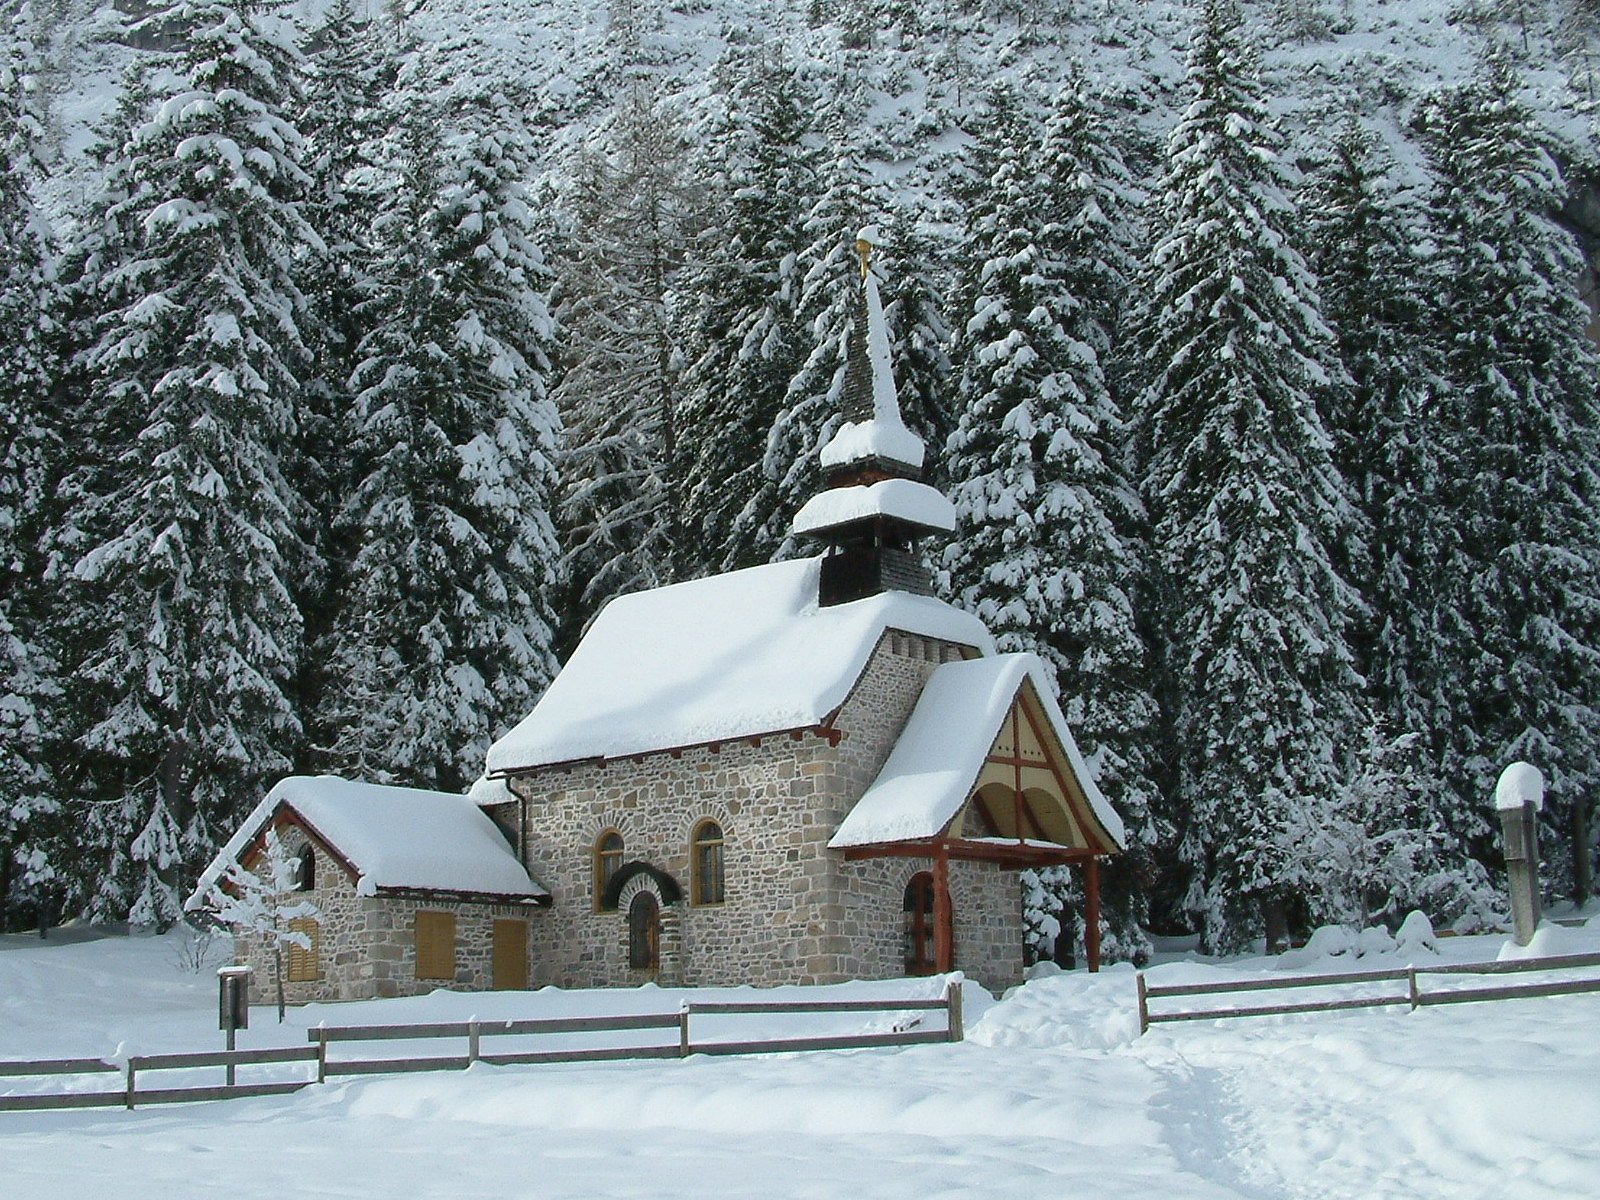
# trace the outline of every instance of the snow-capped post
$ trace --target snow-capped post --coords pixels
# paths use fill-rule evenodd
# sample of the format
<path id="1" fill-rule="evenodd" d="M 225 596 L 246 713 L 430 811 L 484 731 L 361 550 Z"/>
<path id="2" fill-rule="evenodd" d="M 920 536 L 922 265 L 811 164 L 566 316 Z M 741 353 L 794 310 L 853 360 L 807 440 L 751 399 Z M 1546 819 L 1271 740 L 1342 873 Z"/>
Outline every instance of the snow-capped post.
<path id="1" fill-rule="evenodd" d="M 1544 779 L 1538 768 L 1520 760 L 1508 766 L 1499 777 L 1495 798 L 1501 820 L 1514 925 L 1514 939 L 1519 946 L 1529 945 L 1540 918 L 1540 896 L 1538 876 L 1537 813 L 1543 807 Z"/>
<path id="2" fill-rule="evenodd" d="M 231 1052 L 236 1049 L 236 1030 L 248 1027 L 248 986 L 252 968 L 247 963 L 220 967 L 217 972 L 219 983 L 219 1027 L 226 1033 L 226 1049 Z M 235 1066 L 231 1061 L 226 1064 L 226 1085 L 232 1087 L 235 1083 Z"/>

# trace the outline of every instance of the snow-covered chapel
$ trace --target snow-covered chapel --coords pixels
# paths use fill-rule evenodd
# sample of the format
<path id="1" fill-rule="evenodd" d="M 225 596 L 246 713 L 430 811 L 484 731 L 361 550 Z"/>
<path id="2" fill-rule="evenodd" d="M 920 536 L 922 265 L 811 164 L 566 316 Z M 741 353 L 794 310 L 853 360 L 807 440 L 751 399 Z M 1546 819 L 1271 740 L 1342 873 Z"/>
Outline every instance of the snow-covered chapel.
<path id="1" fill-rule="evenodd" d="M 999 654 L 980 620 L 935 598 L 918 543 L 954 531 L 952 504 L 922 480 L 925 446 L 901 421 L 877 281 L 868 266 L 872 232 L 857 241 L 862 267 L 845 366 L 843 423 L 821 452 L 824 486 L 794 517 L 794 532 L 817 542 L 818 555 L 626 595 L 607 604 L 533 712 L 492 746 L 471 799 L 327 779 L 286 779 L 257 808 L 208 871 L 197 898 L 228 862 L 259 856 L 268 827 L 306 864 L 301 879 L 324 918 L 304 923 L 313 945 L 290 948 L 288 996 L 295 1001 L 405 994 L 440 986 L 497 987 L 819 983 L 960 969 L 992 989 L 1020 981 L 1024 957 L 1018 869 L 1068 863 L 1083 869 L 1090 967 L 1097 965 L 1098 861 L 1124 848 L 1122 822 L 1094 784 L 1053 696 L 1044 663 L 1031 654 Z M 258 940 L 238 939 L 263 996 L 271 992 L 271 956 Z"/>

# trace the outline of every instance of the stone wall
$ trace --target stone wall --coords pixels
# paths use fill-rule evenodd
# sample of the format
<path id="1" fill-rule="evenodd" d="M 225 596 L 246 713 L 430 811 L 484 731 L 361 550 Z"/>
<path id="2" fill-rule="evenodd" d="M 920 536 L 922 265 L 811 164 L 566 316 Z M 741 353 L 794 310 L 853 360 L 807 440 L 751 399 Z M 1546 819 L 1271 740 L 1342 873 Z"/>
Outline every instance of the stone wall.
<path id="1" fill-rule="evenodd" d="M 286 849 L 297 854 L 309 842 L 315 856 L 315 889 L 295 894 L 313 902 L 321 912 L 317 980 L 308 982 L 285 980 L 286 999 L 290 1004 L 424 994 L 438 988 L 481 990 L 492 987 L 492 932 L 495 919 L 524 920 L 531 930 L 544 914 L 520 905 L 499 905 L 407 896 L 358 896 L 350 876 L 320 843 L 292 825 L 280 831 Z M 455 971 L 453 980 L 418 979 L 416 975 L 415 912 L 420 911 L 448 911 L 455 915 Z M 275 970 L 270 939 L 238 932 L 234 939 L 235 962 L 252 965 L 250 1003 L 268 1004 L 276 1002 Z M 287 971 L 287 946 L 282 957 Z"/>
<path id="2" fill-rule="evenodd" d="M 531 967 L 536 984 L 571 986 L 636 986 L 648 977 L 627 967 L 627 905 L 598 912 L 592 849 L 610 829 L 623 835 L 625 862 L 647 862 L 675 879 L 684 900 L 663 906 L 661 968 L 651 977 L 664 984 L 713 985 L 807 983 L 900 976 L 904 972 L 903 895 L 909 876 L 929 865 L 906 859 L 849 863 L 825 844 L 883 765 L 933 667 L 964 654 L 956 645 L 890 631 L 884 636 L 835 722 L 838 745 L 814 733 L 772 737 L 601 763 L 535 772 L 510 781 L 521 803 L 499 806 L 494 815 L 522 833 L 528 870 L 553 896 L 553 908 L 536 916 Z M 990 988 L 1018 982 L 1022 965 L 1020 898 L 1015 873 L 980 864 L 953 864 L 951 889 L 956 919 L 957 964 Z M 718 905 L 693 906 L 689 840 L 697 823 L 712 818 L 723 827 L 726 899 Z"/>

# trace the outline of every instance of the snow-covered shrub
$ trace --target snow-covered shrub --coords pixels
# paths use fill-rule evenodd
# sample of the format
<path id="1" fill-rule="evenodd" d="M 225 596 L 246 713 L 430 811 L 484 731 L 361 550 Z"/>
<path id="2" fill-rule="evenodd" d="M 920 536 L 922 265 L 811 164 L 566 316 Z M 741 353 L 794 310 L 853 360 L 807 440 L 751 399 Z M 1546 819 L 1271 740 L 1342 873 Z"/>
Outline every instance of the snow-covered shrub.
<path id="1" fill-rule="evenodd" d="M 1428 917 L 1420 911 L 1414 910 L 1405 918 L 1395 936 L 1396 947 L 1402 954 L 1413 954 L 1421 952 L 1436 953 L 1438 948 L 1434 929 Z"/>
<path id="2" fill-rule="evenodd" d="M 1439 785 L 1424 766 L 1416 733 L 1392 735 L 1381 720 L 1373 719 L 1348 754 L 1343 773 L 1329 794 L 1297 810 L 1282 836 L 1297 873 L 1305 882 L 1313 919 L 1365 929 L 1382 922 L 1398 922 L 1402 913 L 1421 908 L 1444 918 L 1495 909 L 1495 894 L 1481 865 L 1467 858 L 1434 815 L 1431 793 Z"/>
<path id="3" fill-rule="evenodd" d="M 287 852 L 275 829 L 266 830 L 263 849 L 251 871 L 235 861 L 207 890 L 202 902 L 220 923 L 230 925 L 238 932 L 256 936 L 264 942 L 272 952 L 279 1022 L 284 1021 L 285 1009 L 283 947 L 294 946 L 307 951 L 313 947 L 310 935 L 292 928 L 291 922 L 304 919 L 321 921 L 322 913 L 299 889 L 300 858 Z"/>

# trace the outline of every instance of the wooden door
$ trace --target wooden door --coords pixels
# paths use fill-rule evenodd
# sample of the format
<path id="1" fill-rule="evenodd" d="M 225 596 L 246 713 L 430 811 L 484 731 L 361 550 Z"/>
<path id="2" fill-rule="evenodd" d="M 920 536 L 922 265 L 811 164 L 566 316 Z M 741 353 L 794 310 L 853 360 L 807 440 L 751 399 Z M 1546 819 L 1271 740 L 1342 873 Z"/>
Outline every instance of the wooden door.
<path id="1" fill-rule="evenodd" d="M 527 921 L 518 919 L 496 919 L 493 924 L 492 945 L 492 987 L 497 990 L 525 990 L 528 986 Z"/>

